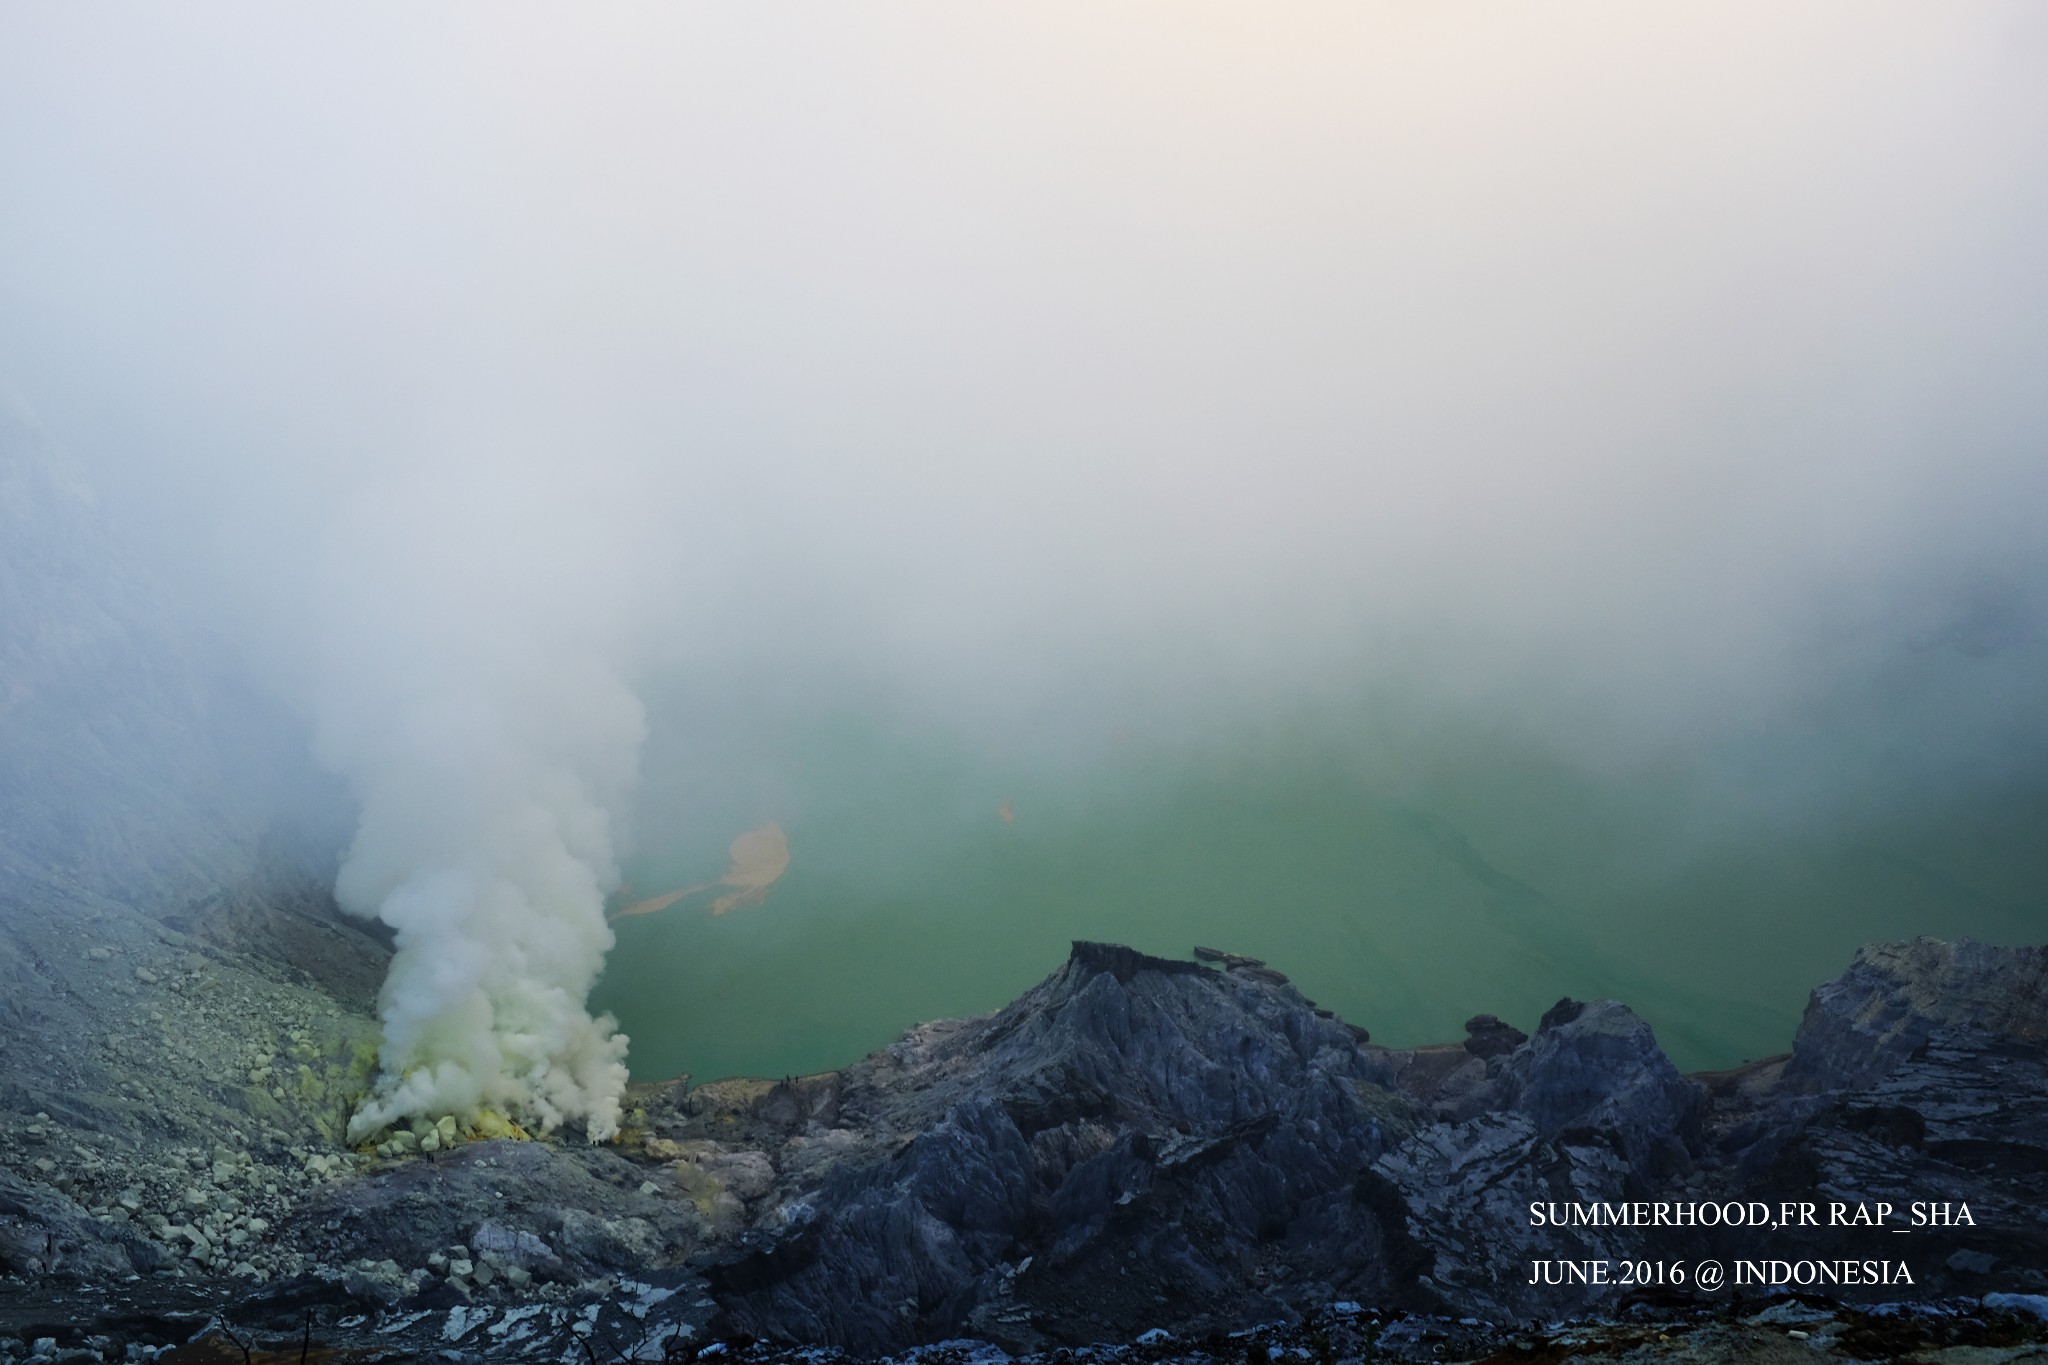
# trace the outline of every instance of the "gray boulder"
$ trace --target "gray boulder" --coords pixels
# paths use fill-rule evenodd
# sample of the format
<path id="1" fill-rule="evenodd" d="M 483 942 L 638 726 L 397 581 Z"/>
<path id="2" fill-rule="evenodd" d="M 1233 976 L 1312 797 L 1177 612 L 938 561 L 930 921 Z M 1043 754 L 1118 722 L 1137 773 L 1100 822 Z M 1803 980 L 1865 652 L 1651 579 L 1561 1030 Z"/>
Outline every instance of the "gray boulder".
<path id="1" fill-rule="evenodd" d="M 1620 1002 L 1607 1000 L 1584 1003 L 1564 999 L 1545 1014 L 1536 1034 L 1505 1057 L 1494 1083 L 1493 1107 L 1525 1114 L 1544 1137 L 1556 1137 L 1570 1129 L 1590 1129 L 1611 1134 L 1631 1163 L 1649 1174 L 1685 1164 L 1687 1147 L 1697 1139 L 1704 1095 L 1701 1086 L 1682 1077 L 1659 1047 L 1649 1024 Z"/>

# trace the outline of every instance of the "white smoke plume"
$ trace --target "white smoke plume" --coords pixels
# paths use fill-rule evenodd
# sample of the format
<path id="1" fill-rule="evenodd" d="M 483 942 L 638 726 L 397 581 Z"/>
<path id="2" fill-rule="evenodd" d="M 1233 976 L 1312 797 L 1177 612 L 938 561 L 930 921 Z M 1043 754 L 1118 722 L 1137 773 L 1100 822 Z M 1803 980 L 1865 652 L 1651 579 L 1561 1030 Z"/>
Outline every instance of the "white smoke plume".
<path id="1" fill-rule="evenodd" d="M 385 1032 L 378 1082 L 349 1125 L 352 1141 L 402 1121 L 453 1115 L 466 1126 L 488 1111 L 549 1131 L 579 1121 L 592 1142 L 618 1129 L 627 1042 L 609 1016 L 592 1019 L 584 1004 L 612 940 L 603 905 L 617 878 L 615 824 L 631 787 L 645 718 L 617 668 L 624 645 L 617 541 L 586 475 L 501 455 L 489 460 L 447 461 L 366 492 L 339 522 L 321 601 L 328 653 L 319 689 L 322 757 L 354 783 L 362 803 L 360 827 L 337 883 L 344 907 L 380 919 L 396 932 L 397 952 L 380 1000 Z"/>

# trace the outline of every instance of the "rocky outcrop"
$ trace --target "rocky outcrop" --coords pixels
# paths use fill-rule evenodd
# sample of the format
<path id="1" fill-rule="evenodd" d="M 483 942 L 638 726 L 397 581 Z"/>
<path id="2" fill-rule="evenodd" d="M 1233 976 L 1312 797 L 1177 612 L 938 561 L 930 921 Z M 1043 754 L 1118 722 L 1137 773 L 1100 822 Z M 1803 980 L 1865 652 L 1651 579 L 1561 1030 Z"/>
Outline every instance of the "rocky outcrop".
<path id="1" fill-rule="evenodd" d="M 2048 1043 L 2048 948 L 2000 948 L 1967 939 L 1948 941 L 1922 938 L 1861 948 L 1847 973 L 1814 991 L 1796 1039 L 1786 1080 L 1800 1089 L 1830 1091 L 1875 1084 L 1933 1044 L 1971 1048 L 2007 1044 L 2030 1050 Z"/>
<path id="2" fill-rule="evenodd" d="M 750 1332 L 871 1349 L 968 1333 L 1017 1345 L 1048 1339 L 1116 1338 L 1164 1321 L 1223 1327 L 1335 1296 L 1386 1295 L 1396 1280 L 1381 1253 L 1383 1208 L 1358 1176 L 1411 1121 L 1384 1060 L 1361 1050 L 1341 1023 L 1320 1017 L 1287 986 L 1108 945 L 1077 943 L 1067 965 L 1007 1009 L 983 1019 L 922 1030 L 841 1075 L 840 1122 L 865 1130 L 865 1139 L 814 1185 L 784 1191 L 751 1240 L 710 1274 L 731 1323 Z"/>
<path id="3" fill-rule="evenodd" d="M 1697 1139 L 1703 1095 L 1700 1085 L 1684 1079 L 1661 1050 L 1648 1023 L 1617 1001 L 1582 1003 L 1565 999 L 1545 1014 L 1535 1035 L 1503 1056 L 1487 1107 L 1522 1114 L 1548 1140 L 1571 1130 L 1592 1130 L 1609 1137 L 1631 1169 L 1650 1179 L 1687 1164 L 1687 1148 Z"/>
<path id="4" fill-rule="evenodd" d="M 1845 974 L 1815 990 L 1790 1055 L 1715 1080 L 1709 1136 L 1715 1162 L 1708 1176 L 1765 1198 L 1793 1198 L 1865 1208 L 1882 1200 L 1894 1206 L 1882 1249 L 1908 1257 L 1917 1296 L 2048 1290 L 2048 1230 L 2038 1212 L 2048 1204 L 2048 960 L 2043 949 L 1921 939 L 1864 947 Z M 1869 1229 L 1827 1227 L 1790 1229 L 1781 1243 L 1797 1253 L 1840 1256 L 1872 1254 Z"/>
<path id="5" fill-rule="evenodd" d="M 1468 1019 L 1464 1026 L 1468 1035 L 1463 1045 L 1466 1051 L 1483 1059 L 1510 1052 L 1526 1041 L 1528 1035 L 1490 1014 L 1481 1014 Z"/>
<path id="6" fill-rule="evenodd" d="M 1531 1261 L 1634 1257 L 1643 1247 L 1643 1236 L 1627 1228 L 1557 1230 L 1532 1226 L 1528 1208 L 1538 1202 L 1605 1204 L 1642 1197 L 1664 1176 L 1690 1165 L 1690 1149 L 1699 1140 L 1702 1088 L 1680 1076 L 1658 1047 L 1648 1024 L 1616 1001 L 1565 1001 L 1546 1013 L 1535 1036 L 1483 1060 L 1470 1050 L 1429 1049 L 1435 1069 L 1409 1061 L 1402 1071 L 1404 1087 L 1438 1116 L 1372 1167 L 1408 1210 L 1404 1230 L 1423 1299 L 1444 1310 L 1512 1320 L 1537 1312 L 1584 1307 L 1605 1291 L 1594 1285 L 1531 1286 Z M 1484 1015 L 1467 1032 L 1499 1036 L 1501 1025 Z"/>

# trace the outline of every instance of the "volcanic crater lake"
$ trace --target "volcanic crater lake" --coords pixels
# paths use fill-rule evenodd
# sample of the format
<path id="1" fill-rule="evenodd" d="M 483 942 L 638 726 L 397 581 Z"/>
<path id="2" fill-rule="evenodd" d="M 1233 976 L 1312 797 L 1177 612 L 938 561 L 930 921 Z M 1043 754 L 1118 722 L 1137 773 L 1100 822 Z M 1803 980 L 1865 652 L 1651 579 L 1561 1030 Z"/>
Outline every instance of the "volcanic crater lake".
<path id="1" fill-rule="evenodd" d="M 2039 789 L 1888 802 L 1856 818 L 1727 818 L 1724 763 L 1711 783 L 1692 765 L 1594 776 L 1550 753 L 1482 730 L 1408 729 L 1402 743 L 1367 751 L 1307 724 L 1189 741 L 1105 735 L 1082 762 L 1056 762 L 868 713 L 846 711 L 721 729 L 717 744 L 651 746 L 636 854 L 614 908 L 657 907 L 614 919 L 617 942 L 592 1001 L 626 1029 L 635 1079 L 801 1074 L 846 1065 L 918 1021 L 994 1010 L 1058 966 L 1074 938 L 1120 941 L 1163 956 L 1184 956 L 1197 943 L 1267 959 L 1306 995 L 1390 1045 L 1460 1040 L 1465 1018 L 1486 1011 L 1528 1030 L 1560 996 L 1621 998 L 1649 1020 L 1681 1069 L 1713 1069 L 1786 1050 L 1811 987 L 1841 972 L 1860 943 L 1927 933 L 2021 943 L 2037 937 L 2048 862 L 2037 839 L 2048 805 Z M 1760 784 L 1835 761 L 1764 742 Z"/>

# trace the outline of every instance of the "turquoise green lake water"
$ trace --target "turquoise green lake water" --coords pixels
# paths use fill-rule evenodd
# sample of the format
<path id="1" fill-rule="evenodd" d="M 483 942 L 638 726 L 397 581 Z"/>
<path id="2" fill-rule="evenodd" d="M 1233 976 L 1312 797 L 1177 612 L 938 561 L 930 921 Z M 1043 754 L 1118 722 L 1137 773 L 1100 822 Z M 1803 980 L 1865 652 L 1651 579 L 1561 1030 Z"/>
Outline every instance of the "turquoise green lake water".
<path id="1" fill-rule="evenodd" d="M 1648 1017 L 1681 1067 L 1703 1070 L 1785 1050 L 1811 987 L 1843 969 L 1858 943 L 1923 933 L 2023 942 L 2043 937 L 2048 794 L 2011 784 L 1915 790 L 1925 775 L 1838 737 L 1801 731 L 1753 737 L 1683 761 L 1591 775 L 1557 756 L 1479 728 L 1304 716 L 1282 726 L 1169 740 L 1107 734 L 1082 762 L 972 741 L 880 711 L 825 711 L 721 726 L 715 739 L 651 746 L 641 845 L 627 872 L 641 897 L 718 877 L 732 837 L 771 820 L 786 832 L 791 864 L 760 903 L 712 916 L 702 894 L 655 914 L 626 918 L 593 1003 L 620 1016 L 636 1077 L 800 1074 L 846 1064 L 920 1020 L 993 1010 L 1055 968 L 1074 937 L 1121 941 L 1167 956 L 1204 944 L 1265 958 L 1313 998 L 1392 1045 L 1458 1039 L 1464 1018 L 1485 1010 L 1528 1029 L 1559 996 L 1619 996 Z"/>

